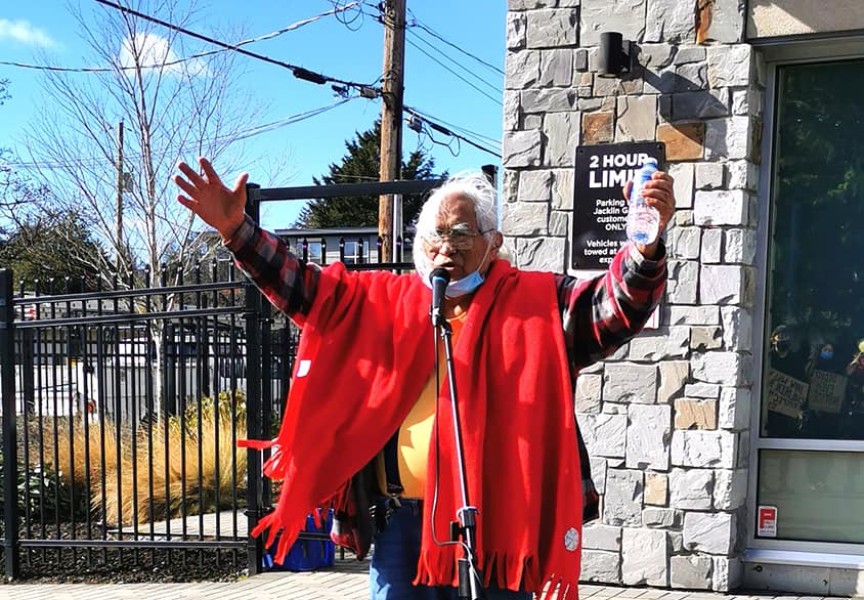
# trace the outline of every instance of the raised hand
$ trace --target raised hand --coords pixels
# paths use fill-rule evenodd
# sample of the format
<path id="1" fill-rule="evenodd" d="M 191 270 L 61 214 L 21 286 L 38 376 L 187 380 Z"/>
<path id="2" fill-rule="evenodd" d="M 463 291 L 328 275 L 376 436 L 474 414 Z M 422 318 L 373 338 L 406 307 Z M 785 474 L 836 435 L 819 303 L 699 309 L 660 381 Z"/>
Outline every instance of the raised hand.
<path id="1" fill-rule="evenodd" d="M 176 200 L 193 212 L 206 223 L 216 229 L 225 241 L 229 240 L 245 219 L 246 192 L 245 187 L 248 177 L 247 173 L 241 174 L 235 182 L 233 189 L 229 189 L 222 181 L 208 160 L 202 157 L 198 159 L 202 175 L 183 161 L 176 166 L 183 175 L 175 175 L 173 179 L 175 183 L 185 194 L 179 194 Z"/>

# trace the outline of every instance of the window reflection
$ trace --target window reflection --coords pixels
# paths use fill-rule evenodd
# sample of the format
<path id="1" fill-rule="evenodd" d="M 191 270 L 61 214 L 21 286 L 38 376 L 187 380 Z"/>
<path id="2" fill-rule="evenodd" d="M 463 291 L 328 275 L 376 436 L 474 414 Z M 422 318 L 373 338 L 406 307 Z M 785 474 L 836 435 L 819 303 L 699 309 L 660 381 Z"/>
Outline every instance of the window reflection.
<path id="1" fill-rule="evenodd" d="M 777 538 L 787 539 L 838 542 L 864 543 L 864 461 L 859 453 L 774 450 L 764 450 L 760 452 L 759 471 L 759 505 L 776 507 Z"/>
<path id="2" fill-rule="evenodd" d="M 769 277 L 769 338 L 765 348 L 761 425 L 763 436 L 785 438 L 840 439 L 864 439 L 864 253 L 864 102 L 864 60 L 824 64 L 794 65 L 778 69 L 778 99 L 772 213 L 771 271 Z"/>

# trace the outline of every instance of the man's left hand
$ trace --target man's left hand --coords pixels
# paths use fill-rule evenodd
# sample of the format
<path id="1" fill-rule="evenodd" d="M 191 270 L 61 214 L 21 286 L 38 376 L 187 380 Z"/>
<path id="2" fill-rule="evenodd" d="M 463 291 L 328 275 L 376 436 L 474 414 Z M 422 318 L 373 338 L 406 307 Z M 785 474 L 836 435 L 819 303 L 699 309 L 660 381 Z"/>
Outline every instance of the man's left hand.
<path id="1" fill-rule="evenodd" d="M 654 173 L 652 179 L 644 184 L 643 195 L 648 205 L 653 207 L 657 210 L 659 215 L 658 238 L 666 229 L 674 214 L 676 207 L 673 185 L 675 180 L 666 172 L 660 171 Z M 637 245 L 637 249 L 647 258 L 652 259 L 656 254 L 658 244 L 656 240 L 650 245 Z M 632 188 L 632 182 L 628 182 L 625 187 L 625 197 L 629 199 Z"/>

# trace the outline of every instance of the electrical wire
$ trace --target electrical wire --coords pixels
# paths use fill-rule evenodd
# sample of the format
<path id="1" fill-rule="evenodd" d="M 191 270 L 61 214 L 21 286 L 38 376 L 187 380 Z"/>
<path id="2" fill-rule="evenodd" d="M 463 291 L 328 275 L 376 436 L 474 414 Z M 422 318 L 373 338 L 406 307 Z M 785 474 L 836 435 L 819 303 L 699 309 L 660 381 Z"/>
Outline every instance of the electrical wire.
<path id="1" fill-rule="evenodd" d="M 360 5 L 364 4 L 365 0 L 360 0 L 360 2 L 356 2 L 351 5 L 344 8 L 340 12 L 335 14 L 336 20 L 343 24 L 348 30 L 354 32 L 358 31 L 362 28 L 364 16 L 368 13 L 363 13 L 362 6 L 356 11 L 355 16 L 350 19 L 345 18 L 348 8 L 354 8 L 355 5 Z M 343 4 L 342 0 L 330 0 L 331 5 L 335 7 L 339 7 Z M 361 21 L 359 25 L 355 27 L 353 25 L 357 20 Z"/>
<path id="2" fill-rule="evenodd" d="M 456 44 L 446 39 L 440 34 L 427 25 L 421 22 L 416 16 L 411 9 L 407 9 L 407 14 L 411 16 L 410 21 L 406 21 L 406 30 L 410 30 L 410 28 L 417 27 L 433 37 L 463 54 L 476 61 L 480 64 L 501 75 L 505 75 L 504 71 L 499 67 L 487 61 L 468 51 Z M 383 19 L 380 15 L 380 6 L 379 9 L 379 14 L 372 14 L 364 11 L 363 8 L 366 4 L 365 0 L 360 0 L 358 11 L 362 14 L 370 17 L 382 24 Z"/>
<path id="3" fill-rule="evenodd" d="M 430 27 L 424 24 L 417 19 L 415 14 L 409 8 L 408 13 L 410 14 L 412 21 L 412 25 L 417 27 L 449 46 L 469 57 L 481 64 L 503 76 L 505 74 L 502 69 L 490 63 L 467 51 L 463 48 L 449 41 L 435 31 Z"/>
<path id="4" fill-rule="evenodd" d="M 275 130 L 313 117 L 327 112 L 361 97 L 356 95 L 343 98 L 334 103 L 291 116 L 247 130 L 238 134 L 228 135 L 215 138 L 216 140 L 228 138 L 232 140 L 242 140 Z"/>
<path id="5" fill-rule="evenodd" d="M 373 181 L 377 182 L 380 181 L 380 177 L 376 176 L 352 175 L 346 174 L 329 174 L 325 177 L 332 179 L 354 180 L 363 181 Z"/>
<path id="6" fill-rule="evenodd" d="M 423 127 L 421 130 L 424 135 L 428 138 L 433 145 L 439 145 L 448 149 L 452 156 L 456 157 L 461 154 L 461 144 L 459 139 L 455 137 L 451 137 L 447 142 L 436 139 L 428 124 L 424 123 Z"/>
<path id="7" fill-rule="evenodd" d="M 406 42 L 433 61 L 479 93 L 500 106 L 504 105 L 501 100 L 490 95 L 433 56 L 425 49 L 406 37 Z M 503 95 L 503 91 L 474 73 L 467 67 L 418 35 L 406 24 L 406 31 L 414 36 L 450 61 L 458 66 L 491 88 L 500 95 Z M 380 7 L 377 15 L 364 11 L 365 4 L 361 2 L 357 10 L 361 13 L 375 19 L 383 25 L 385 21 L 380 13 Z M 456 45 L 444 39 L 425 25 L 420 25 L 415 16 L 411 13 L 413 21 L 422 29 L 426 30 L 449 45 L 458 49 Z M 462 51 L 476 60 L 495 69 L 503 75 L 503 72 L 472 54 Z"/>
<path id="8" fill-rule="evenodd" d="M 120 11 L 157 24 L 188 36 L 226 49 L 235 51 L 241 54 L 290 70 L 296 78 L 321 85 L 331 82 L 358 89 L 372 87 L 364 84 L 332 77 L 306 69 L 306 68 L 243 49 L 234 44 L 229 44 L 208 36 L 190 30 L 171 23 L 107 0 L 93 0 L 98 3 Z"/>
<path id="9" fill-rule="evenodd" d="M 431 147 L 423 143 L 423 135 L 433 144 L 444 145 L 455 157 L 462 150 L 458 142 L 463 141 L 476 148 L 501 159 L 501 152 L 484 146 L 483 143 L 500 144 L 498 140 L 445 122 L 430 116 L 408 106 L 403 105 L 403 110 L 416 118 L 416 123 L 409 122 L 409 128 L 418 133 L 418 149 L 422 150 Z M 416 44 L 411 39 L 406 39 L 407 42 L 480 93 L 498 104 L 503 105 L 501 101 L 491 96 L 442 63 Z M 381 5 L 378 14 L 373 14 L 364 10 L 366 5 L 365 0 L 360 0 L 357 9 L 359 13 L 374 19 L 383 24 L 383 18 L 380 13 Z M 414 24 L 453 47 L 459 48 L 426 26 L 419 23 L 415 16 L 411 13 Z M 454 141 L 447 143 L 437 140 L 430 129 L 451 137 Z M 485 65 L 502 74 L 501 70 L 470 53 L 463 51 L 467 55 Z M 447 59 L 468 71 L 466 67 L 451 57 L 444 55 Z M 482 81 L 500 93 L 504 93 L 488 82 L 478 77 Z M 452 130 L 438 123 L 433 121 L 448 124 Z M 417 39 L 428 44 L 427 40 Z M 406 31 L 411 31 L 406 24 Z M 336 0 L 330 1 L 335 4 Z"/>
<path id="10" fill-rule="evenodd" d="M 159 64 L 127 67 L 81 67 L 77 68 L 37 65 L 7 61 L 0 61 L 0 65 L 37 70 L 59 72 L 74 72 L 89 73 L 110 72 L 143 69 L 162 69 L 178 65 L 182 63 L 232 50 L 229 48 L 220 48 L 222 49 L 202 52 L 172 61 L 166 61 Z M 238 47 L 275 38 L 288 32 L 293 31 L 330 15 L 335 15 L 338 19 L 340 11 L 344 11 L 356 6 L 359 2 L 353 2 L 342 7 L 336 7 L 332 10 L 298 21 L 278 30 L 252 38 L 240 41 L 232 45 Z"/>
<path id="11" fill-rule="evenodd" d="M 462 544 L 458 541 L 442 541 L 439 539 L 435 524 L 436 520 L 435 517 L 438 510 L 440 467 L 440 442 L 438 429 L 437 425 L 438 421 L 438 413 L 440 402 L 440 396 L 436 398 L 435 409 L 433 420 L 436 426 L 433 429 L 435 433 L 434 439 L 435 449 L 434 481 L 433 496 L 431 506 L 431 535 L 433 543 L 440 547 L 452 546 Z M 440 346 L 444 343 L 444 339 L 438 327 L 433 327 L 433 340 L 435 355 L 434 369 L 436 381 L 435 387 L 436 391 L 441 389 L 440 356 L 442 348 Z"/>
<path id="12" fill-rule="evenodd" d="M 493 96 L 484 91 L 454 71 L 454 70 L 447 66 L 420 47 L 411 40 L 407 39 L 407 43 L 414 47 L 423 54 L 459 79 L 484 96 L 499 105 L 503 105 L 501 101 Z"/>
<path id="13" fill-rule="evenodd" d="M 495 150 L 488 148 L 464 135 L 453 131 L 435 121 L 440 121 L 440 119 L 424 114 L 409 106 L 402 107 L 406 113 L 413 115 L 434 130 L 462 141 L 482 151 L 497 157 L 501 159 L 501 153 Z M 450 146 L 436 140 L 431 135 L 426 132 L 434 143 Z"/>
<path id="14" fill-rule="evenodd" d="M 456 125 L 438 117 L 433 116 L 415 107 L 408 107 L 412 113 L 416 115 L 420 118 L 425 118 L 437 121 L 468 136 L 483 140 L 493 144 L 499 144 L 501 140 L 481 134 L 460 126 Z"/>
<path id="15" fill-rule="evenodd" d="M 334 109 L 356 99 L 361 96 L 352 96 L 328 105 L 293 115 L 268 123 L 260 125 L 232 134 L 227 134 L 213 138 L 208 138 L 208 141 L 233 140 L 238 141 L 260 135 L 314 117 Z M 91 159 L 77 159 L 67 162 L 48 162 L 44 163 L 30 162 L 20 162 L 0 161 L 0 166 L 24 170 L 44 169 L 49 170 L 62 169 L 74 167 L 90 167 L 97 166 L 103 163 L 101 159 L 95 158 Z M 197 147 L 201 140 L 187 142 L 179 148 L 180 152 L 189 147 Z M 141 155 L 131 155 L 127 154 L 125 159 L 133 162 L 141 158 Z"/>
<path id="16" fill-rule="evenodd" d="M 429 50 L 438 54 L 446 60 L 450 62 L 478 81 L 482 83 L 493 91 L 500 95 L 503 95 L 503 90 L 495 84 L 485 79 L 466 66 L 447 54 L 437 46 L 416 33 L 415 31 L 409 29 L 408 33 L 413 37 L 415 42 L 421 42 L 428 47 Z M 416 44 L 411 44 L 416 46 Z"/>

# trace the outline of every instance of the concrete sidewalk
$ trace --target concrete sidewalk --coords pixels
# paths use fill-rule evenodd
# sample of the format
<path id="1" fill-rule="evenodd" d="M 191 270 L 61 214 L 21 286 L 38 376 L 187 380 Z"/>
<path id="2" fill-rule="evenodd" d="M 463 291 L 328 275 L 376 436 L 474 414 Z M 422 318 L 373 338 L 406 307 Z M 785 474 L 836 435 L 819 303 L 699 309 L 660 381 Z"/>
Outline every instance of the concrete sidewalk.
<path id="1" fill-rule="evenodd" d="M 338 560 L 334 568 L 307 573 L 271 572 L 228 583 L 202 583 L 184 584 L 162 583 L 136 584 L 33 584 L 23 583 L 0 585 L 0 600 L 250 600 L 254 599 L 283 600 L 359 600 L 368 598 L 368 563 L 350 560 L 344 561 Z M 627 588 L 585 584 L 580 587 L 580 598 L 598 600 L 634 599 L 651 600 L 767 600 L 782 597 L 786 600 L 828 600 L 824 597 L 784 595 L 768 592 L 761 594 L 738 593 L 724 594 L 705 592 L 672 591 L 646 588 Z"/>

